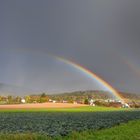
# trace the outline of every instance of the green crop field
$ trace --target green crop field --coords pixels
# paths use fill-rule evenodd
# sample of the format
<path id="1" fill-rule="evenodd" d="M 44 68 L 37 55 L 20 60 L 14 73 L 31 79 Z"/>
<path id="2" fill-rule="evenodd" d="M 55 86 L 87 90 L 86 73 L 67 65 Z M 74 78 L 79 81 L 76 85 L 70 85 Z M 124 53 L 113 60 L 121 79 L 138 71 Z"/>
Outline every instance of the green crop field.
<path id="1" fill-rule="evenodd" d="M 50 112 L 45 111 L 37 112 L 9 112 L 1 112 L 0 115 L 0 132 L 3 133 L 7 134 L 12 133 L 10 134 L 17 133 L 29 133 L 27 132 L 33 133 L 37 133 L 50 136 L 59 136 L 57 135 L 65 136 L 72 132 L 73 131 L 82 131 L 91 129 L 93 130 L 97 130 L 105 128 L 109 128 L 113 126 L 118 125 L 121 123 L 127 122 L 131 120 L 140 119 L 140 111 L 132 111 L 128 110 L 130 111 L 117 111 L 91 112 L 63 112 L 65 111 L 59 112 L 54 112 L 56 111 Z"/>
<path id="2" fill-rule="evenodd" d="M 140 140 L 140 120 L 136 120 L 138 121 L 130 121 L 130 122 L 125 124 L 121 124 L 118 126 L 113 127 L 111 128 L 99 130 L 93 131 L 95 130 L 88 130 L 80 132 L 73 132 L 66 136 L 65 137 L 61 136 L 52 137 L 36 133 L 23 133 L 9 134 L 5 134 L 1 133 L 0 136 L 0 140 L 80 140 L 78 139 L 83 140 Z"/>
<path id="3" fill-rule="evenodd" d="M 118 128 L 113 126 L 117 126 L 123 123 L 127 123 L 129 121 L 136 120 L 140 119 L 140 110 L 115 108 L 101 107 L 96 107 L 86 106 L 88 107 L 70 108 L 63 108 L 55 109 L 57 108 L 45 109 L 6 109 L 0 110 L 0 140 L 23 140 L 21 139 L 28 140 L 38 140 L 55 139 L 59 140 L 60 139 L 69 139 L 79 140 L 77 139 L 85 140 L 95 138 L 98 140 L 98 136 L 101 140 L 104 138 L 109 139 L 109 134 L 112 139 L 115 137 L 117 138 L 113 140 L 118 140 L 116 134 L 114 136 L 114 129 L 119 131 L 123 126 Z M 136 125 L 135 121 L 131 124 L 130 122 L 129 124 L 133 130 L 134 132 Z M 111 128 L 112 129 L 107 129 L 107 128 Z M 133 123 L 135 124 L 133 127 Z M 140 123 L 139 121 L 136 122 Z"/>
<path id="4" fill-rule="evenodd" d="M 73 132 L 69 134 L 70 135 L 64 137 L 60 136 L 54 137 L 49 137 L 45 135 L 35 134 L 37 133 L 33 133 L 21 134 L 23 133 L 10 134 L 4 135 L 6 134 L 0 134 L 0 140 L 140 140 L 140 120 L 136 120 L 138 121 L 130 121 L 130 122 L 125 124 L 121 124 L 121 125 L 106 129 L 98 130 L 94 131 L 92 130 L 88 130 L 80 132 Z"/>

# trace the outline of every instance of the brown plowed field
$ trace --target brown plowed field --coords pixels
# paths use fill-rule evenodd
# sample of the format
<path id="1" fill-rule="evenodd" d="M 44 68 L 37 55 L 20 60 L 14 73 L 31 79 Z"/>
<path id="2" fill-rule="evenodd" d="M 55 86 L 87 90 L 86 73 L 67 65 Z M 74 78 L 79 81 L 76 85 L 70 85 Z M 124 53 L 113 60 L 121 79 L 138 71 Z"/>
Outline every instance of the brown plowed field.
<path id="1" fill-rule="evenodd" d="M 88 106 L 86 105 L 81 104 L 77 104 L 63 103 L 36 103 L 32 104 L 19 104 L 5 105 L 0 105 L 0 109 L 38 109 L 41 108 L 39 109 L 43 108 L 41 109 L 50 108 L 72 108 L 77 107 Z"/>

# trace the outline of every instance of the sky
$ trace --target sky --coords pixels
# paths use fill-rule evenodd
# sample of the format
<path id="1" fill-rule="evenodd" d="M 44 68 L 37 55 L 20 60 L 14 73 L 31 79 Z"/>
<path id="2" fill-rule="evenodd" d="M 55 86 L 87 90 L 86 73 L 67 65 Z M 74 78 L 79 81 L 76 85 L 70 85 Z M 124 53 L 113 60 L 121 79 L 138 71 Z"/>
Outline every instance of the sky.
<path id="1" fill-rule="evenodd" d="M 27 92 L 47 92 L 51 93 L 80 90 L 90 90 L 103 89 L 103 87 L 98 84 L 96 80 L 91 79 L 83 73 L 67 64 L 65 64 L 52 56 L 59 56 L 77 63 L 83 66 L 96 74 L 107 82 L 118 91 L 140 93 L 140 62 L 139 64 L 140 56 L 140 1 L 134 0 L 64 0 L 1 0 L 0 3 L 0 91 L 14 91 L 20 94 Z"/>

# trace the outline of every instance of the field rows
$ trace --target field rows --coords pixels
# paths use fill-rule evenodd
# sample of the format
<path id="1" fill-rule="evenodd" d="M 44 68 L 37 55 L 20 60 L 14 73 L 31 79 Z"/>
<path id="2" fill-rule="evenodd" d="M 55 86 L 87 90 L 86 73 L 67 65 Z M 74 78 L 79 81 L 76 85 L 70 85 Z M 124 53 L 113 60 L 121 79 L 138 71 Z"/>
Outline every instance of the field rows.
<path id="1" fill-rule="evenodd" d="M 65 112 L 22 112 L 18 113 L 14 112 L 10 113 L 6 112 L 1 112 L 0 115 L 0 127 L 1 133 L 27 133 L 29 132 L 34 133 L 38 133 L 47 135 L 51 136 L 55 136 L 59 135 L 64 136 L 73 131 L 80 131 L 92 129 L 93 130 L 97 130 L 105 128 L 109 128 L 115 125 L 117 125 L 124 122 L 128 122 L 130 120 L 140 119 L 140 111 L 118 111 L 114 112 Z"/>

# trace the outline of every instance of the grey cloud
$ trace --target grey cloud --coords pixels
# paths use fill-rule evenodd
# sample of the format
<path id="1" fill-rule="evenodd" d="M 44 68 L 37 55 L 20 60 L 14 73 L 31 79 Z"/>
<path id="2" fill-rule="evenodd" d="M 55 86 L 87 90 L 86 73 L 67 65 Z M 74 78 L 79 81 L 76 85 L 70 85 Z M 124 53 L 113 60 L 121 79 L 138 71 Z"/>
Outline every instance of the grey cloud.
<path id="1" fill-rule="evenodd" d="M 62 69 L 57 72 L 50 69 L 57 69 L 58 65 L 55 65 L 51 60 L 46 57 L 39 55 L 37 59 L 30 61 L 29 55 L 34 59 L 34 54 L 38 53 L 44 55 L 50 53 L 72 60 L 86 67 L 99 75 L 113 86 L 119 90 L 138 92 L 140 91 L 138 83 L 140 82 L 140 77 L 124 62 L 123 58 L 124 56 L 136 64 L 138 69 L 140 67 L 138 63 L 140 50 L 139 46 L 140 42 L 139 38 L 140 34 L 140 22 L 139 11 L 140 2 L 136 0 L 125 0 L 121 1 L 111 0 L 100 0 L 96 1 L 90 0 L 73 0 L 69 1 L 59 0 L 61 1 L 53 0 L 44 0 L 40 1 L 34 0 L 12 0 L 14 1 L 6 0 L 0 2 L 0 20 L 1 18 L 0 27 L 1 32 L 0 35 L 0 49 L 4 56 L 6 52 L 13 53 L 19 61 L 24 61 L 24 67 L 22 70 L 26 77 L 30 76 L 30 82 L 36 78 L 32 74 L 33 67 L 36 67 L 35 73 L 40 80 L 43 74 L 45 74 L 44 70 L 46 70 L 46 75 L 49 75 L 49 81 L 45 80 L 48 86 L 48 90 L 54 84 L 57 88 L 59 90 L 76 88 L 75 83 L 78 83 L 77 87 L 81 88 L 85 86 L 86 83 L 78 81 L 74 83 L 72 82 L 66 84 L 67 78 L 65 80 L 65 76 L 57 77 L 63 84 L 57 85 L 57 83 L 53 82 L 56 76 Z M 0 57 L 6 59 L 0 64 L 7 63 L 9 60 L 2 56 Z M 89 80 L 87 86 L 88 88 L 92 87 Z M 2 81 L 9 82 L 0 75 Z M 46 62 L 46 67 L 44 67 L 44 63 L 40 64 L 41 61 Z M 39 87 L 45 89 L 45 84 Z M 42 75 L 37 72 L 42 70 Z M 19 64 L 15 64 L 15 66 L 19 66 Z M 42 69 L 38 69 L 39 65 Z M 69 81 L 73 81 L 71 77 Z M 35 85 L 39 84 L 37 81 Z M 76 78 L 72 78 L 76 81 Z M 16 70 L 19 71 L 18 67 Z"/>

